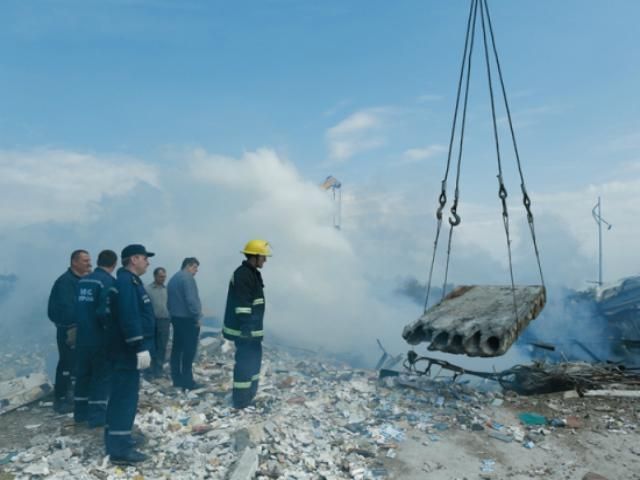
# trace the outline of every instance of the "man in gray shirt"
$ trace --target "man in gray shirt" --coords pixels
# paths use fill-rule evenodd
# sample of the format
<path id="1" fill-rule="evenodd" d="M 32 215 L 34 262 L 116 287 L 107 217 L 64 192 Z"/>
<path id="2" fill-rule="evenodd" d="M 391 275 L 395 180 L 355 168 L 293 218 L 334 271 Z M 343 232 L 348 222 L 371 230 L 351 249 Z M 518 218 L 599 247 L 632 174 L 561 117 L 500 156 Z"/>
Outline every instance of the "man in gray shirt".
<path id="1" fill-rule="evenodd" d="M 174 386 L 188 390 L 199 388 L 201 386 L 193 381 L 192 365 L 196 352 L 200 329 L 199 323 L 202 315 L 202 309 L 195 277 L 199 267 L 199 261 L 194 257 L 188 257 L 183 260 L 181 270 L 172 276 L 168 284 L 168 307 L 174 334 L 170 361 L 171 367 L 171 374 Z"/>
<path id="2" fill-rule="evenodd" d="M 146 290 L 151 300 L 156 320 L 155 345 L 155 352 L 152 356 L 151 376 L 158 377 L 162 375 L 164 365 L 167 359 L 167 348 L 170 331 L 170 316 L 167 305 L 168 300 L 167 289 L 165 283 L 167 276 L 166 270 L 162 267 L 158 267 L 153 271 L 154 281 L 147 286 Z"/>

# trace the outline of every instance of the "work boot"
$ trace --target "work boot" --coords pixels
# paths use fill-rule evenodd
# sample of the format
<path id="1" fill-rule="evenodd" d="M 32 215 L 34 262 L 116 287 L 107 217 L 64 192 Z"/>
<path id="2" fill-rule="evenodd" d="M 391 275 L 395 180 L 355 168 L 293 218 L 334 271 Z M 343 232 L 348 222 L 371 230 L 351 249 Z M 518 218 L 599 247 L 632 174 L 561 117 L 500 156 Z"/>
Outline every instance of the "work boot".
<path id="1" fill-rule="evenodd" d="M 82 424 L 86 425 L 88 421 L 86 417 L 74 415 L 74 421 L 76 425 L 82 425 Z"/>
<path id="2" fill-rule="evenodd" d="M 87 428 L 88 426 L 87 420 L 79 420 L 75 418 L 74 419 L 74 424 L 75 428 Z"/>
<path id="3" fill-rule="evenodd" d="M 112 455 L 110 458 L 111 462 L 115 464 L 122 465 L 131 465 L 139 463 L 146 461 L 149 457 L 145 454 L 136 450 L 132 449 L 122 455 L 114 456 Z"/>
<path id="4" fill-rule="evenodd" d="M 183 386 L 183 389 L 186 390 L 194 390 L 198 389 L 203 388 L 203 385 L 194 381 L 195 382 L 192 382 L 188 385 Z"/>
<path id="5" fill-rule="evenodd" d="M 68 402 L 64 401 L 57 401 L 55 402 L 54 403 L 54 411 L 59 414 L 66 414 L 74 412 L 74 405 Z"/>
<path id="6" fill-rule="evenodd" d="M 253 406 L 253 403 L 251 402 L 232 402 L 232 408 L 239 411 Z"/>
<path id="7" fill-rule="evenodd" d="M 132 432 L 131 436 L 131 440 L 130 442 L 132 447 L 137 447 L 143 445 L 146 441 L 146 437 L 143 433 L 139 432 Z"/>

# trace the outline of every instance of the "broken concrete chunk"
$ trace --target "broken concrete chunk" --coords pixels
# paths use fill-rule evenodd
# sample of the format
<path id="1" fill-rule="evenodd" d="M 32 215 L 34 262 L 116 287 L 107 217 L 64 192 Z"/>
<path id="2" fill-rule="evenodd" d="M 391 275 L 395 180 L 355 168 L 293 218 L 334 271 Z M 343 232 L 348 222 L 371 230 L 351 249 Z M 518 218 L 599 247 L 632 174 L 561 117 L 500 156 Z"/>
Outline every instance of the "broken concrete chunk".
<path id="1" fill-rule="evenodd" d="M 48 463 L 45 461 L 35 463 L 28 466 L 22 472 L 32 475 L 40 475 L 42 476 L 49 475 L 50 472 Z"/>
<path id="2" fill-rule="evenodd" d="M 492 431 L 488 432 L 489 437 L 502 441 L 506 443 L 509 443 L 513 441 L 513 436 L 511 435 L 503 434 L 498 432 Z"/>
<path id="3" fill-rule="evenodd" d="M 430 342 L 429 350 L 437 350 L 449 353 L 488 357 L 499 356 L 506 352 L 524 329 L 540 313 L 545 303 L 546 295 L 544 286 L 516 286 L 514 291 L 510 286 L 474 286 L 460 286 L 454 290 L 440 303 L 432 307 L 415 322 L 405 327 L 403 336 L 407 342 L 414 345 L 423 342 Z"/>
<path id="4" fill-rule="evenodd" d="M 589 472 L 583 476 L 582 480 L 608 480 L 607 478 L 599 474 L 591 472 Z"/>
<path id="5" fill-rule="evenodd" d="M 55 470 L 63 469 L 72 455 L 72 451 L 68 448 L 64 448 L 64 449 L 56 451 L 47 458 L 50 467 Z"/>
<path id="6" fill-rule="evenodd" d="M 228 480 L 252 480 L 258 468 L 258 453 L 256 448 L 246 448 L 239 459 L 234 466 Z"/>
<path id="7" fill-rule="evenodd" d="M 53 389 L 47 377 L 44 373 L 35 373 L 23 377 L 13 378 L 15 379 L 0 382 L 0 415 L 35 401 L 47 395 Z"/>
<path id="8" fill-rule="evenodd" d="M 235 452 L 243 452 L 251 443 L 249 430 L 246 428 L 242 428 L 233 433 L 233 444 Z"/>

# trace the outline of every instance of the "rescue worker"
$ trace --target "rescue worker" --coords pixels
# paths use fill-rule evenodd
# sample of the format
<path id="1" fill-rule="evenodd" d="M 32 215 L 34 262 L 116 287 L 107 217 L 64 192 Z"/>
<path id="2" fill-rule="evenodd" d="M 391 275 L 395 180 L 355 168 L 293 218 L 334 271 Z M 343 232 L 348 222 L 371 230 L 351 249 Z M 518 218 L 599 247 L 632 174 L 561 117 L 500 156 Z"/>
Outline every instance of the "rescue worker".
<path id="1" fill-rule="evenodd" d="M 85 250 L 80 249 L 72 252 L 70 259 L 70 266 L 65 273 L 58 277 L 53 286 L 48 301 L 48 317 L 56 326 L 56 336 L 59 358 L 56 370 L 54 392 L 54 410 L 59 413 L 69 413 L 73 411 L 73 405 L 69 397 L 72 392 L 72 379 L 74 364 L 74 353 L 76 337 L 75 305 L 77 299 L 76 290 L 79 279 L 91 272 L 91 261 L 89 253 Z"/>
<path id="2" fill-rule="evenodd" d="M 134 448 L 135 444 L 132 434 L 138 403 L 140 371 L 149 368 L 151 361 L 151 353 L 154 347 L 155 321 L 151 301 L 140 278 L 146 271 L 149 265 L 149 259 L 155 254 L 147 251 L 143 245 L 133 244 L 122 249 L 121 258 L 123 267 L 118 270 L 115 285 L 115 293 L 111 298 L 111 306 L 112 316 L 107 326 L 107 348 L 112 363 L 111 382 L 111 395 L 108 402 L 106 417 L 105 436 L 106 452 L 114 463 L 131 464 L 145 461 L 148 457 Z"/>
<path id="3" fill-rule="evenodd" d="M 94 272 L 80 279 L 78 283 L 78 288 L 76 310 L 77 332 L 76 363 L 76 376 L 74 400 L 74 420 L 78 423 L 87 422 L 88 426 L 92 428 L 104 426 L 109 390 L 109 363 L 107 358 L 106 349 L 105 327 L 106 323 L 106 305 L 109 289 L 113 288 L 115 279 L 112 275 L 117 263 L 117 254 L 111 250 L 103 250 L 98 256 L 97 267 Z"/>
<path id="4" fill-rule="evenodd" d="M 173 328 L 173 339 L 170 363 L 171 367 L 171 374 L 174 386 L 188 390 L 196 389 L 202 386 L 193 380 L 192 365 L 196 354 L 200 328 L 200 320 L 202 316 L 202 308 L 195 277 L 199 267 L 199 261 L 194 257 L 186 257 L 182 263 L 181 270 L 172 276 L 167 286 L 168 298 L 168 307 Z"/>
<path id="5" fill-rule="evenodd" d="M 226 339 L 235 341 L 235 362 L 233 376 L 233 386 L 232 401 L 234 408 L 242 409 L 250 405 L 257 392 L 262 358 L 263 320 L 265 310 L 264 285 L 260 271 L 271 254 L 269 243 L 264 240 L 255 239 L 248 242 L 242 252 L 247 258 L 233 273 L 229 285 L 224 321 L 223 335 Z"/>
<path id="6" fill-rule="evenodd" d="M 162 267 L 158 267 L 153 271 L 154 281 L 147 285 L 146 289 L 151 299 L 156 323 L 155 342 L 155 355 L 152 356 L 151 377 L 158 377 L 162 376 L 164 364 L 166 363 L 166 358 L 167 348 L 170 332 L 170 317 L 167 305 L 167 288 L 165 284 L 167 276 L 166 270 Z"/>

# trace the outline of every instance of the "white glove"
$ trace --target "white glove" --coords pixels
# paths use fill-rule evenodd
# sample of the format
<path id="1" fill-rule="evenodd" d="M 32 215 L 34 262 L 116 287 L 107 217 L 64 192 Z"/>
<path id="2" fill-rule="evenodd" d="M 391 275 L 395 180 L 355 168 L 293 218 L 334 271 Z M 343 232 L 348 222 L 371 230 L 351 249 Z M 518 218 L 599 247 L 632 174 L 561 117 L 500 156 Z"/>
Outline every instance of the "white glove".
<path id="1" fill-rule="evenodd" d="M 149 368 L 151 364 L 151 357 L 149 351 L 145 350 L 137 353 L 137 369 L 139 370 L 143 370 Z"/>

